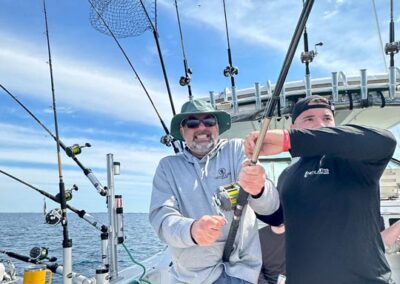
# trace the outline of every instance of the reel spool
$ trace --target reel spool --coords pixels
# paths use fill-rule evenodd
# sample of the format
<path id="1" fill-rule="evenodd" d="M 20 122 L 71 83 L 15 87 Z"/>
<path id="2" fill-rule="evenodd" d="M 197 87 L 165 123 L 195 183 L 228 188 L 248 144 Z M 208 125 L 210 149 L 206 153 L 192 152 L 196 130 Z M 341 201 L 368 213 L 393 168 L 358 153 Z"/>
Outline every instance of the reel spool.
<path id="1" fill-rule="evenodd" d="M 314 50 L 309 51 L 307 52 L 303 51 L 300 56 L 302 64 L 303 63 L 311 63 L 315 57 L 316 57 L 318 53 L 317 48 L 317 46 L 323 46 L 323 43 L 321 42 L 314 45 Z"/>
<path id="2" fill-rule="evenodd" d="M 87 147 L 91 147 L 91 144 L 89 143 L 85 143 L 84 145 L 74 144 L 71 146 L 66 148 L 66 153 L 69 157 L 73 157 L 80 154 L 82 152 L 82 148 Z"/>
<path id="3" fill-rule="evenodd" d="M 73 196 L 72 192 L 74 191 L 78 191 L 79 188 L 78 187 L 75 183 L 70 190 L 65 190 L 65 197 L 66 201 L 70 201 L 71 200 Z M 60 193 L 56 193 L 58 194 L 55 196 L 58 201 L 61 201 L 60 197 Z"/>
<path id="4" fill-rule="evenodd" d="M 161 136 L 160 141 L 160 143 L 165 145 L 169 147 L 177 140 L 174 137 L 169 134 L 167 135 L 165 135 Z"/>
<path id="5" fill-rule="evenodd" d="M 48 248 L 42 247 L 33 247 L 30 251 L 30 257 L 36 260 L 41 260 L 46 259 L 46 258 L 48 254 Z"/>
<path id="6" fill-rule="evenodd" d="M 237 183 L 234 183 L 230 184 L 218 187 L 217 191 L 216 192 L 213 197 L 215 201 L 216 205 L 218 205 L 222 210 L 227 211 L 234 210 L 235 206 L 237 202 L 237 197 L 239 193 L 240 187 Z"/>
<path id="7" fill-rule="evenodd" d="M 400 41 L 398 42 L 396 42 L 386 43 L 385 47 L 385 51 L 386 55 L 392 54 L 390 53 L 397 54 L 399 52 L 400 48 Z"/>
<path id="8" fill-rule="evenodd" d="M 186 76 L 181 76 L 179 82 L 180 85 L 184 87 L 185 86 L 189 85 L 191 81 L 191 78 L 189 76 L 185 77 Z"/>
<path id="9" fill-rule="evenodd" d="M 30 251 L 30 257 L 36 260 L 41 261 L 46 259 L 51 262 L 53 262 L 57 261 L 57 258 L 55 257 L 48 257 L 48 255 L 49 249 L 44 247 L 33 247 Z"/>
<path id="10" fill-rule="evenodd" d="M 192 72 L 190 68 L 188 68 L 187 71 L 187 75 L 185 76 L 181 76 L 179 82 L 180 85 L 184 87 L 185 86 L 189 85 L 191 81 L 191 76 Z"/>

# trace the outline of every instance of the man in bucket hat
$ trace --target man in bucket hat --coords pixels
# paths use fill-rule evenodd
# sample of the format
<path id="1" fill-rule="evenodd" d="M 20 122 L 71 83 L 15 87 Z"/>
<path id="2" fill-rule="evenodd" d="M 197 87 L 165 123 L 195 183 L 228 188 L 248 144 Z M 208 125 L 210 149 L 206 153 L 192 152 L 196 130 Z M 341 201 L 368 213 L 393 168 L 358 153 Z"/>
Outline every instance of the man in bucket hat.
<path id="1" fill-rule="evenodd" d="M 389 131 L 356 125 L 347 125 L 335 127 L 334 109 L 329 101 L 323 97 L 314 95 L 299 100 L 295 105 L 292 114 L 293 125 L 290 130 L 272 130 L 267 133 L 263 141 L 261 155 L 272 155 L 287 151 L 298 160 L 283 171 L 278 180 L 278 188 L 281 198 L 282 207 L 271 216 L 258 216 L 262 220 L 269 222 L 284 218 L 286 230 L 286 266 L 287 284 L 312 284 L 365 283 L 376 284 L 391 283 L 391 272 L 384 254 L 384 247 L 380 234 L 380 215 L 379 180 L 395 149 L 396 141 Z M 259 132 L 252 132 L 247 136 L 245 144 L 247 155 L 251 157 Z"/>
<path id="2" fill-rule="evenodd" d="M 175 138 L 187 143 L 183 153 L 163 158 L 159 164 L 154 177 L 150 211 L 150 221 L 160 239 L 168 244 L 173 264 L 171 270 L 173 277 L 172 283 L 208 284 L 217 283 L 257 283 L 262 261 L 256 219 L 254 211 L 260 214 L 272 214 L 279 206 L 278 193 L 270 181 L 266 179 L 264 169 L 261 165 L 249 166 L 249 162 L 245 161 L 243 139 L 220 139 L 219 135 L 229 129 L 231 124 L 230 115 L 223 111 L 215 110 L 210 103 L 200 100 L 194 100 L 185 103 L 182 107 L 181 113 L 173 117 L 171 124 L 171 133 Z M 222 262 L 223 251 L 233 217 L 233 211 L 226 211 L 223 217 L 217 208 L 212 205 L 212 197 L 219 187 L 239 181 L 242 188 L 250 194 L 249 204 L 244 210 L 229 262 Z"/>

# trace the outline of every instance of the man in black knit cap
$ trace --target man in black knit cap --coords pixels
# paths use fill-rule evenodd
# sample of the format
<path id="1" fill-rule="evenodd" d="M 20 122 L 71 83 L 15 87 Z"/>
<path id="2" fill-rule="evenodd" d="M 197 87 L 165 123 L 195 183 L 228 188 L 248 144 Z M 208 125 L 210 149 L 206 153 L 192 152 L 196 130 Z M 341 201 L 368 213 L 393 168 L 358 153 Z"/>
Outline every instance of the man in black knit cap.
<path id="1" fill-rule="evenodd" d="M 283 222 L 283 215 L 286 229 L 286 284 L 370 284 L 391 283 L 391 272 L 384 254 L 384 247 L 380 233 L 380 211 L 379 180 L 395 149 L 396 141 L 389 131 L 355 125 L 335 126 L 333 105 L 326 99 L 315 95 L 300 100 L 295 104 L 292 114 L 293 124 L 291 130 L 272 130 L 267 133 L 263 141 L 261 155 L 271 155 L 289 151 L 292 157 L 297 161 L 286 168 L 279 178 L 278 184 L 281 200 L 281 209 L 272 216 Z M 251 132 L 246 139 L 245 147 L 247 156 L 251 158 L 259 132 Z M 271 216 L 257 216 L 262 220 L 270 221 Z"/>

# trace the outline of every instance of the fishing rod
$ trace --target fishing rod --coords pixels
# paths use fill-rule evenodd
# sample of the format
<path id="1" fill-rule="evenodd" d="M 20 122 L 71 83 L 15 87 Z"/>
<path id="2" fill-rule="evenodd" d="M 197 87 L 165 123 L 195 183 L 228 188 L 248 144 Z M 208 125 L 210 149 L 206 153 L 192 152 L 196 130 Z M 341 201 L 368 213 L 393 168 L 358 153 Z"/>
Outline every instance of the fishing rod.
<path id="1" fill-rule="evenodd" d="M 192 71 L 188 66 L 185 50 L 181 25 L 177 0 L 175 0 L 175 5 L 177 18 L 180 36 L 180 40 L 182 52 L 184 69 L 185 73 L 185 76 L 181 76 L 179 82 L 181 86 L 188 86 L 188 91 L 189 99 L 191 102 L 193 98 L 192 93 L 191 84 L 191 79 Z"/>
<path id="2" fill-rule="evenodd" d="M 63 284 L 72 284 L 72 239 L 69 238 L 68 227 L 68 223 L 66 210 L 67 208 L 65 192 L 65 185 L 63 180 L 62 165 L 60 150 L 59 135 L 56 102 L 55 93 L 53 72 L 51 54 L 50 41 L 49 34 L 47 13 L 46 6 L 46 0 L 43 0 L 43 8 L 45 21 L 46 35 L 49 64 L 50 77 L 52 97 L 52 104 L 54 116 L 55 129 L 56 141 L 57 155 L 57 159 L 59 179 L 59 188 L 61 211 L 61 222 L 63 229 L 63 263 L 64 267 L 63 272 Z"/>
<path id="3" fill-rule="evenodd" d="M 392 100 L 395 96 L 396 88 L 396 73 L 394 59 L 394 55 L 398 53 L 400 49 L 400 42 L 396 42 L 395 39 L 395 32 L 394 13 L 393 0 L 391 0 L 390 3 L 390 20 L 389 39 L 389 43 L 386 43 L 385 49 L 385 53 L 388 55 L 390 54 L 389 80 L 390 82 L 389 95 Z"/>
<path id="4" fill-rule="evenodd" d="M 268 106 L 265 110 L 264 120 L 255 147 L 253 155 L 251 161 L 252 164 L 256 164 L 261 150 L 263 141 L 268 129 L 271 120 L 273 116 L 274 109 L 276 105 L 280 98 L 280 94 L 287 76 L 291 63 L 301 37 L 301 33 L 304 28 L 311 10 L 315 0 L 307 0 L 304 6 L 291 41 L 281 70 L 275 87 L 273 95 L 270 100 Z"/>
<path id="5" fill-rule="evenodd" d="M 108 24 L 97 7 L 93 3 L 91 0 L 88 1 L 92 9 L 100 20 L 111 36 L 114 40 L 130 67 L 134 73 L 141 86 L 150 102 L 159 120 L 166 135 L 161 137 L 160 142 L 165 145 L 173 147 L 175 153 L 179 153 L 179 146 L 177 146 L 177 140 L 172 137 L 166 125 L 160 115 L 150 95 L 141 78 L 136 70 L 133 65 L 130 59 L 127 55 L 124 49 L 117 38 L 117 37 Z M 176 112 L 173 107 L 173 113 Z M 173 106 L 173 102 L 171 102 L 172 108 Z"/>
<path id="6" fill-rule="evenodd" d="M 143 2 L 143 0 L 140 0 L 140 3 L 147 18 L 149 24 L 150 24 L 157 49 L 161 66 L 162 68 L 163 75 L 167 90 L 170 103 L 173 115 L 174 115 L 175 117 L 176 113 L 172 96 L 166 71 L 166 69 L 159 41 L 159 37 L 157 29 L 153 23 Z"/>
<path id="7" fill-rule="evenodd" d="M 93 173 L 91 169 L 84 166 L 79 160 L 76 156 L 81 153 L 81 148 L 88 147 L 92 146 L 88 143 L 85 143 L 85 145 L 81 146 L 77 144 L 68 147 L 60 140 L 58 140 L 60 146 L 70 158 L 72 158 L 75 162 L 82 170 L 85 175 L 96 189 L 100 195 L 105 196 L 107 193 L 107 188 L 102 186 L 102 185 Z M 7 89 L 0 83 L 0 88 L 2 89 L 26 111 L 55 141 L 57 141 L 57 138 L 34 114 L 15 96 Z"/>
<path id="8" fill-rule="evenodd" d="M 93 217 L 84 210 L 79 210 L 73 207 L 66 203 L 66 207 L 91 225 L 96 229 L 101 232 L 100 236 L 101 242 L 102 261 L 105 267 L 108 265 L 107 249 L 108 245 L 109 227 L 105 225 L 99 226 L 96 220 L 92 221 Z M 60 203 L 60 195 L 58 194 L 54 196 L 45 191 L 38 188 L 14 176 L 13 175 L 2 170 L 0 170 L 0 174 L 1 173 L 25 185 L 57 203 Z M 49 211 L 51 212 L 46 213 L 44 208 L 44 215 L 46 224 L 54 225 L 58 224 L 61 220 L 60 216 L 63 216 L 59 211 L 60 209 L 56 210 L 56 209 Z M 72 197 L 72 189 L 66 191 L 66 200 L 69 201 Z"/>
<path id="9" fill-rule="evenodd" d="M 391 160 L 391 162 L 395 163 L 396 165 L 400 166 L 400 160 L 392 157 Z"/>
<path id="10" fill-rule="evenodd" d="M 273 116 L 274 109 L 280 99 L 280 95 L 289 70 L 292 61 L 305 26 L 315 0 L 308 0 L 303 7 L 300 17 L 298 21 L 287 52 L 278 78 L 273 94 L 266 109 L 262 126 L 255 147 L 250 163 L 254 165 L 257 163 L 259 155 L 261 151 L 263 141 L 268 129 L 271 120 Z M 240 221 L 244 206 L 247 204 L 249 194 L 241 188 L 238 194 L 234 211 L 234 216 L 225 245 L 223 253 L 223 262 L 229 261 L 229 257 L 231 253 Z"/>
<path id="11" fill-rule="evenodd" d="M 228 60 L 229 66 L 225 67 L 223 71 L 224 76 L 226 77 L 230 77 L 231 81 L 232 93 L 232 98 L 236 97 L 236 89 L 234 76 L 238 75 L 239 71 L 237 67 L 233 66 L 231 50 L 230 43 L 228 25 L 226 9 L 225 0 L 223 0 L 224 17 L 225 21 L 225 26 L 227 42 L 227 46 Z"/>
<path id="12" fill-rule="evenodd" d="M 381 50 L 382 54 L 382 57 L 385 69 L 386 70 L 388 69 L 385 55 L 385 51 L 383 45 L 382 37 L 381 34 L 381 30 L 379 24 L 379 23 L 376 6 L 375 4 L 375 0 L 371 0 L 374 13 L 376 26 L 377 28 L 379 40 Z"/>
<path id="13" fill-rule="evenodd" d="M 0 170 L 0 174 L 1 173 L 25 185 L 53 201 L 60 204 L 60 195 L 58 194 L 55 196 L 30 184 L 28 182 L 24 181 L 9 173 L 2 170 Z M 83 219 L 95 228 L 100 231 L 102 231 L 105 226 L 104 224 L 100 227 L 98 226 L 98 222 L 90 220 L 94 218 L 84 210 L 79 210 L 73 207 L 66 203 L 66 207 L 73 212 Z M 71 193 L 72 189 L 70 190 L 66 190 L 66 200 L 70 200 L 72 197 Z"/>
<path id="14" fill-rule="evenodd" d="M 304 30 L 303 36 L 304 42 L 304 50 L 301 54 L 301 62 L 305 64 L 305 74 L 306 92 L 306 96 L 311 96 L 312 94 L 311 85 L 310 70 L 309 65 L 313 60 L 318 53 L 316 49 L 316 46 L 322 46 L 323 44 L 322 42 L 315 44 L 315 51 L 313 50 L 309 51 L 308 35 L 307 31 L 307 27 L 305 25 Z M 303 6 L 305 5 L 305 1 L 303 0 Z"/>
<path id="15" fill-rule="evenodd" d="M 4 254 L 8 256 L 22 261 L 31 263 L 36 264 L 42 263 L 41 262 L 39 259 L 26 256 L 16 253 L 8 251 L 2 250 L 0 248 L 0 253 Z"/>

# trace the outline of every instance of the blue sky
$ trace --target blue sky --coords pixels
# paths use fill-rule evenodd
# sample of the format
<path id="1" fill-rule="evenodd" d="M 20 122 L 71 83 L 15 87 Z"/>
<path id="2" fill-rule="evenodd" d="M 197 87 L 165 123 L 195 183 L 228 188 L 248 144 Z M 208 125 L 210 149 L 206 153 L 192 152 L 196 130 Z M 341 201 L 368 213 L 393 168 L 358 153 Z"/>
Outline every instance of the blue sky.
<path id="1" fill-rule="evenodd" d="M 103 185 L 107 184 L 106 165 L 106 153 L 114 153 L 116 161 L 121 161 L 121 175 L 116 177 L 116 191 L 124 196 L 125 212 L 147 212 L 150 198 L 152 177 L 159 159 L 174 152 L 158 142 L 163 131 L 153 109 L 135 77 L 111 37 L 100 33 L 91 26 L 89 20 L 89 2 L 82 0 L 47 0 L 47 7 L 61 141 L 68 145 L 89 142 L 93 145 L 78 157 L 85 166 L 91 168 Z M 49 128 L 54 132 L 51 95 L 42 0 L 3 0 L 0 17 L 0 83 L 16 96 Z M 257 82 L 264 86 L 268 79 L 275 83 L 302 7 L 302 0 L 270 1 L 254 0 L 226 0 L 233 62 L 241 70 L 235 81 L 239 89 L 251 87 Z M 311 66 L 311 77 L 329 77 L 332 71 L 343 71 L 347 74 L 359 74 L 360 69 L 365 68 L 371 73 L 381 73 L 385 70 L 371 1 L 330 0 L 316 1 L 308 23 L 309 45 L 322 41 L 325 45 L 319 48 L 319 54 Z M 33 119 L 6 94 L 0 89 L 0 168 L 54 195 L 58 192 L 58 176 L 56 158 L 56 144 Z M 194 97 L 206 97 L 209 91 L 221 92 L 231 84 L 221 73 L 228 62 L 222 0 L 188 0 L 179 2 L 180 12 L 188 63 L 193 71 L 192 84 Z M 163 119 L 168 125 L 172 116 L 152 33 L 148 31 L 141 35 L 120 40 L 153 99 Z M 159 35 L 176 109 L 187 99 L 187 90 L 178 84 L 179 77 L 184 73 L 174 4 L 173 0 L 159 0 L 157 6 Z M 4 176 L 0 176 L 0 212 L 41 212 L 43 198 L 39 194 Z M 106 211 L 105 203 L 72 160 L 62 155 L 64 178 L 67 189 L 76 183 L 80 188 L 71 203 L 74 207 L 92 212 Z M 389 1 L 376 1 L 379 24 L 384 44 L 388 41 Z M 303 80 L 304 68 L 299 59 L 302 47 L 302 41 L 288 75 L 288 80 Z M 395 13 L 396 28 L 399 29 L 400 15 Z M 399 3 L 395 2 L 395 11 L 400 11 Z M 48 200 L 48 208 L 57 206 Z"/>

